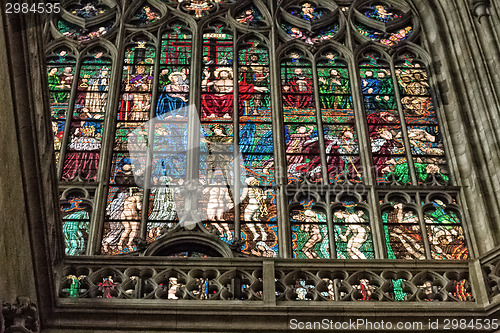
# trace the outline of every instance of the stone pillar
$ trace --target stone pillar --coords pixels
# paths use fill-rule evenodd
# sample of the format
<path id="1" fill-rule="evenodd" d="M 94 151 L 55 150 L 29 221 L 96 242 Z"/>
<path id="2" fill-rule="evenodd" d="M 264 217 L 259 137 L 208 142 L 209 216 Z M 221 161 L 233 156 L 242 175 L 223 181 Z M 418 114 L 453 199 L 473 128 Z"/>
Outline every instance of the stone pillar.
<path id="1" fill-rule="evenodd" d="M 57 227 L 61 228 L 58 218 L 58 201 L 53 154 L 53 147 L 48 108 L 48 97 L 46 93 L 45 60 L 43 54 L 41 17 L 27 14 L 22 15 L 6 14 L 3 10 L 0 14 L 0 66 L 0 102 L 2 118 L 0 122 L 0 189 L 0 285 L 0 298 L 3 302 L 2 311 L 5 332 L 36 332 L 50 313 L 54 300 L 52 277 L 52 267 L 56 262 L 50 258 L 56 259 L 61 247 L 55 240 Z"/>

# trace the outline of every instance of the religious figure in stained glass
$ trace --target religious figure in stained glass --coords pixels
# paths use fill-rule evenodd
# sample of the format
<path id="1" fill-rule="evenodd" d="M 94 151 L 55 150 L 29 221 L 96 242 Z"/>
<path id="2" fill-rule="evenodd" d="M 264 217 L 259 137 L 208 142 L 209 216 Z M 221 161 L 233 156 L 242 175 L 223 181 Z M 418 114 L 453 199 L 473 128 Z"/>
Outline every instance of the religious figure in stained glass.
<path id="1" fill-rule="evenodd" d="M 213 94 L 202 94 L 202 117 L 215 118 L 213 117 L 232 118 L 233 100 L 233 76 L 232 69 L 228 67 L 219 67 L 214 72 L 214 80 L 209 79 L 204 82 L 203 87 L 205 91 L 214 92 Z M 264 92 L 268 90 L 268 88 L 260 86 L 256 86 L 243 81 L 238 82 L 240 94 L 239 102 L 242 104 L 246 101 L 250 101 L 255 96 L 254 92 Z M 242 106 L 240 110 L 245 110 Z"/>
<path id="2" fill-rule="evenodd" d="M 161 17 L 160 13 L 154 8 L 150 6 L 146 5 L 141 8 L 136 14 L 133 20 L 137 22 L 136 24 L 139 25 L 143 25 L 141 26 L 147 25 L 153 23 Z"/>
<path id="3" fill-rule="evenodd" d="M 465 240 L 464 232 L 458 216 L 453 210 L 448 208 L 445 202 L 439 199 L 434 199 L 432 202 L 432 209 L 426 210 L 424 214 L 424 219 L 427 227 L 427 231 L 433 259 L 453 259 L 464 260 L 468 258 L 468 252 Z"/>
<path id="4" fill-rule="evenodd" d="M 123 44 L 114 39 L 113 20 L 93 19 L 105 12 L 106 18 L 112 9 L 103 4 L 110 1 L 84 1 L 68 8 L 66 15 L 80 16 L 67 21 L 56 17 L 52 23 L 55 38 L 71 37 L 80 47 L 90 40 L 105 39 L 125 46 L 117 53 L 124 55 L 122 71 L 113 70 L 104 52 L 96 52 L 91 62 L 87 54 L 71 55 L 73 51 L 56 48 L 47 64 L 55 147 L 63 155 L 59 171 L 63 181 L 81 181 L 84 187 L 97 179 L 97 165 L 109 165 L 110 160 L 99 163 L 101 145 L 109 141 L 112 146 L 111 170 L 99 170 L 111 176 L 103 184 L 107 197 L 105 221 L 98 226 L 102 232 L 101 254 L 116 255 L 138 250 L 134 238 L 143 237 L 151 243 L 179 224 L 182 208 L 178 198 L 189 166 L 188 135 L 193 125 L 186 120 L 190 96 L 200 96 L 201 132 L 199 157 L 194 161 L 200 184 L 205 187 L 200 205 L 205 226 L 216 228 L 221 240 L 231 245 L 240 239 L 242 254 L 271 257 L 278 257 L 278 228 L 291 228 L 291 238 L 280 240 L 292 244 L 294 258 L 370 259 L 375 257 L 368 208 L 345 202 L 327 213 L 307 205 L 295 210 L 283 221 L 278 220 L 280 213 L 274 176 L 275 154 L 284 154 L 289 184 L 306 179 L 326 185 L 344 182 L 368 182 L 372 178 L 362 176 L 363 167 L 376 169 L 375 190 L 380 192 L 379 184 L 417 185 L 437 179 L 449 180 L 443 138 L 431 97 L 431 88 L 424 63 L 395 47 L 418 31 L 415 25 L 402 20 L 409 13 L 372 1 L 365 7 L 349 7 L 367 16 L 374 26 L 387 25 L 385 31 L 357 23 L 355 15 L 345 15 L 326 1 L 323 8 L 313 1 L 282 2 L 283 10 L 277 19 L 284 59 L 271 62 L 277 51 L 262 32 L 267 28 L 263 3 L 250 4 L 229 12 L 237 23 L 230 27 L 221 19 L 229 1 L 191 0 L 162 0 L 169 6 L 141 4 L 125 24 Z M 381 215 L 389 259 L 462 259 L 467 257 L 464 232 L 459 221 L 445 207 L 443 215 L 427 203 L 419 210 L 407 203 L 385 202 Z M 380 44 L 379 51 L 394 45 L 394 53 L 372 52 L 357 63 L 363 105 L 359 111 L 353 103 L 350 68 L 359 60 L 346 56 L 346 50 L 364 40 L 362 35 L 352 44 L 350 33 L 344 32 L 351 27 Z M 81 240 L 90 224 L 89 213 L 79 212 L 67 217 L 82 224 L 79 228 L 65 220 L 63 228 L 68 255 L 92 253 L 95 249 L 82 249 Z M 105 121 L 110 81 L 119 82 L 119 77 L 111 78 L 111 72 L 121 73 L 117 110 L 110 110 L 117 118 Z M 198 19 L 217 10 L 216 16 L 189 30 L 172 5 Z M 271 85 L 271 75 L 275 70 L 281 74 L 281 95 Z M 138 129 L 149 141 L 141 144 L 133 143 L 131 133 Z M 277 131 L 274 122 L 281 109 L 285 127 Z M 359 287 L 369 299 L 369 281 L 360 281 Z M 160 27 L 159 21 L 166 7 L 170 19 Z M 299 47 L 321 43 L 327 40 L 338 40 L 301 51 Z M 190 70 L 201 65 L 200 77 L 190 77 Z M 301 299 L 307 299 L 304 284 L 299 283 Z M 140 127 L 156 115 L 152 128 Z M 373 157 L 362 166 L 361 154 Z M 159 41 L 149 36 L 152 31 L 160 32 Z M 234 163 L 234 156 L 241 152 L 241 163 Z M 202 45 L 192 44 L 192 32 Z M 270 105 L 280 96 L 282 105 Z M 431 247 L 431 253 L 425 253 L 424 242 Z M 272 140 L 285 140 L 276 148 Z M 110 126 L 116 126 L 110 133 L 103 133 Z M 294 43 L 302 46 L 286 51 Z M 191 59 L 199 59 L 200 63 L 191 65 Z M 102 140 L 114 133 L 114 140 Z M 83 19 L 85 27 L 75 24 Z M 200 288 L 207 282 L 200 278 Z"/>
<path id="5" fill-rule="evenodd" d="M 84 202 L 82 198 L 77 195 L 71 195 L 71 197 L 66 201 L 61 204 L 61 208 L 63 224 L 63 232 L 65 244 L 65 254 L 71 256 L 86 254 L 85 253 L 88 238 L 90 219 L 90 208 L 89 204 Z"/>
<path id="6" fill-rule="evenodd" d="M 186 6 L 185 8 L 190 11 L 193 11 L 196 18 L 201 18 L 204 14 L 204 12 L 206 12 L 210 10 L 213 6 L 209 1 L 205 0 L 191 0 Z"/>
<path id="7" fill-rule="evenodd" d="M 415 210 L 405 207 L 403 202 L 393 202 L 393 210 L 387 210 L 382 213 L 382 221 L 383 219 L 388 255 L 389 259 L 425 259 L 425 251 L 422 239 L 421 231 L 419 223 L 419 219 Z"/>
<path id="8" fill-rule="evenodd" d="M 73 6 L 70 10 L 71 13 L 83 18 L 88 19 L 93 18 L 105 12 L 108 8 L 108 7 L 99 3 L 99 1 L 91 0 L 81 0 L 78 4 Z"/>
<path id="9" fill-rule="evenodd" d="M 350 259 L 367 259 L 366 255 L 362 253 L 360 249 L 368 239 L 369 235 L 369 229 L 362 224 L 367 222 L 364 211 L 360 210 L 356 212 L 336 211 L 334 215 L 336 219 L 345 223 L 345 228 L 341 229 L 336 229 L 336 235 L 342 242 L 346 243 L 346 248 Z"/>
<path id="10" fill-rule="evenodd" d="M 163 118 L 168 119 L 174 117 L 182 118 L 184 114 L 183 109 L 187 106 L 188 98 L 187 94 L 189 91 L 189 86 L 186 82 L 187 77 L 185 73 L 181 72 L 173 72 L 168 75 L 168 79 L 170 83 L 166 84 L 163 89 L 164 94 L 161 95 L 158 101 L 156 114 L 162 119 Z"/>
<path id="11" fill-rule="evenodd" d="M 324 213 L 314 211 L 310 209 L 303 209 L 305 210 L 292 211 L 290 215 L 292 224 L 292 241 L 294 253 L 294 257 L 311 259 L 318 258 L 330 258 L 329 249 L 329 239 L 326 224 L 325 226 L 326 218 Z M 311 205 L 306 205 L 306 207 L 311 207 Z"/>
<path id="12" fill-rule="evenodd" d="M 287 96 L 284 98 L 285 104 L 283 105 L 296 108 L 296 109 L 310 107 L 312 102 L 312 84 L 311 79 L 307 76 L 303 74 L 303 70 L 300 68 L 294 68 L 292 76 L 288 78 L 283 87 L 283 90 L 286 95 Z"/>
<path id="13" fill-rule="evenodd" d="M 385 23 L 390 22 L 401 17 L 401 12 L 395 9 L 389 8 L 386 6 L 380 4 L 378 5 L 373 6 L 369 9 L 368 9 L 364 12 L 365 16 L 378 20 Z"/>

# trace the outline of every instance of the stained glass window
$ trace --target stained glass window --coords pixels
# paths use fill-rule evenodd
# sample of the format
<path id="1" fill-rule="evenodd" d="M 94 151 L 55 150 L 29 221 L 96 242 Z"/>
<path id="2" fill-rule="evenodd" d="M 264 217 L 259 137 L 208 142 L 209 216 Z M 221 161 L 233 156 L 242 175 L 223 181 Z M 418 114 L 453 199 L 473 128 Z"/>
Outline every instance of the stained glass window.
<path id="1" fill-rule="evenodd" d="M 84 56 L 78 75 L 77 87 L 72 110 L 72 115 L 69 122 L 69 136 L 63 144 L 65 149 L 63 157 L 62 180 L 71 180 L 78 176 L 83 179 L 90 181 L 95 181 L 97 176 L 103 131 L 103 125 L 108 97 L 108 92 L 111 67 L 111 59 L 105 55 L 105 50 L 98 49 Z"/>
<path id="2" fill-rule="evenodd" d="M 369 215 L 363 205 L 359 205 L 354 199 L 348 200 L 344 199 L 340 205 L 336 205 L 333 212 L 335 243 L 337 258 L 342 259 L 371 259 L 375 258 L 373 244 L 369 222 Z"/>
<path id="3" fill-rule="evenodd" d="M 424 220 L 426 225 L 427 233 L 431 250 L 432 259 L 444 260 L 445 259 L 455 259 L 462 260 L 468 258 L 468 250 L 466 245 L 464 231 L 461 225 L 460 215 L 453 202 L 446 197 L 439 197 L 431 200 L 427 199 L 427 203 L 424 206 Z"/>
<path id="4" fill-rule="evenodd" d="M 308 259 L 321 258 L 331 259 L 330 250 L 330 244 L 327 224 L 326 213 L 314 208 L 314 203 L 311 201 L 307 202 L 303 201 L 302 207 L 299 207 L 291 211 L 290 216 L 292 236 L 292 244 L 293 254 L 295 258 L 304 258 Z"/>
<path id="5" fill-rule="evenodd" d="M 389 259 L 426 259 L 425 250 L 420 223 L 418 215 L 418 210 L 414 203 L 408 203 L 405 197 L 400 198 L 396 198 L 382 209 L 382 220 L 384 224 L 384 230 L 388 256 Z"/>
<path id="6" fill-rule="evenodd" d="M 73 86 L 75 68 L 76 64 L 76 59 L 69 48 L 61 48 L 56 50 L 47 56 L 48 64 L 48 82 L 50 105 L 51 111 L 52 127 L 54 135 L 54 145 L 56 166 L 59 162 L 60 153 L 64 138 L 64 132 L 71 95 L 71 91 Z"/>
<path id="7" fill-rule="evenodd" d="M 125 9 L 110 0 L 70 1 L 61 16 L 54 15 L 48 24 L 47 73 L 55 156 L 61 188 L 61 212 L 66 255 L 123 255 L 140 253 L 184 232 L 201 235 L 240 256 L 283 257 L 302 259 L 465 259 L 469 256 L 467 245 L 467 217 L 463 212 L 452 163 L 448 163 L 446 141 L 432 77 L 433 68 L 419 44 L 423 38 L 416 15 L 405 2 L 383 1 L 249 1 L 166 0 L 137 2 Z M 380 287 L 373 276 L 360 276 L 355 282 L 355 300 L 370 300 Z M 201 257 L 218 251 L 183 244 L 162 254 L 181 257 Z M 399 300 L 407 298 L 403 278 L 394 277 L 389 297 Z M 75 298 L 81 287 L 77 278 L 68 278 L 66 290 Z M 298 299 L 309 299 L 305 279 L 296 286 Z M 458 279 L 455 298 L 468 298 Z"/>
<path id="8" fill-rule="evenodd" d="M 61 199 L 61 213 L 63 224 L 62 228 L 64 237 L 65 247 L 65 254 L 71 256 L 80 255 L 85 254 L 87 248 L 90 224 L 90 216 L 92 212 L 92 203 L 91 198 L 87 198 L 86 194 L 78 190 L 69 190 L 64 193 Z"/>

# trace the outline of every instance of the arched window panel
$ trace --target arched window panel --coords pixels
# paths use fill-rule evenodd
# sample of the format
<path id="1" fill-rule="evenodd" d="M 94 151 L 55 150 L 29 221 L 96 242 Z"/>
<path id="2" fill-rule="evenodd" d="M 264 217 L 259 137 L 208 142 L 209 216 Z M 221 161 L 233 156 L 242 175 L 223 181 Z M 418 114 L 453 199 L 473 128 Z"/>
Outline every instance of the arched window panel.
<path id="1" fill-rule="evenodd" d="M 115 178 L 116 186 L 110 186 L 107 198 L 106 217 L 101 245 L 101 254 L 106 255 L 113 255 L 136 251 L 136 245 L 133 238 L 139 237 L 139 230 L 141 222 L 142 205 L 143 197 L 143 189 L 135 186 L 133 171 L 128 167 L 122 168 L 123 172 L 119 174 Z"/>
<path id="2" fill-rule="evenodd" d="M 149 118 L 152 101 L 152 89 L 154 74 L 154 65 L 156 57 L 156 51 L 155 47 L 146 36 L 134 35 L 126 43 L 121 75 L 120 98 L 118 105 L 113 154 L 106 208 L 101 254 L 111 255 L 134 251 L 133 238 L 141 236 L 138 234 L 141 221 L 143 190 L 146 175 L 148 132 L 150 125 L 145 123 Z"/>
<path id="3" fill-rule="evenodd" d="M 281 61 L 281 83 L 283 112 L 285 127 L 285 135 L 286 153 L 288 177 L 288 182 L 296 182 L 304 178 L 308 178 L 314 181 L 321 181 L 322 176 L 321 165 L 321 161 L 319 152 L 320 148 L 318 141 L 318 134 L 316 114 L 316 106 L 314 96 L 313 77 L 312 63 L 299 51 L 294 50 L 287 53 Z"/>
<path id="4" fill-rule="evenodd" d="M 185 121 L 186 116 L 186 107 L 189 102 L 190 63 L 192 48 L 192 36 L 190 31 L 182 22 L 174 22 L 170 26 L 162 35 L 160 54 L 160 66 L 158 99 L 156 109 L 156 117 L 161 120 L 165 119 L 174 120 Z"/>
<path id="5" fill-rule="evenodd" d="M 112 167 L 110 177 L 110 184 L 107 196 L 104 230 L 101 245 L 101 254 L 110 255 L 125 253 L 135 250 L 133 240 L 135 236 L 139 237 L 138 233 L 141 221 L 144 179 L 146 170 L 148 126 L 133 122 L 118 122 L 114 140 Z"/>
<path id="6" fill-rule="evenodd" d="M 223 22 L 215 20 L 203 30 L 202 54 L 201 111 L 201 136 L 199 174 L 200 182 L 206 187 L 201 201 L 202 212 L 207 221 L 223 221 L 223 229 L 220 229 L 215 225 L 224 241 L 231 242 L 234 238 L 235 203 L 239 202 L 235 187 L 235 179 L 240 180 L 235 175 L 234 150 L 236 137 L 233 119 L 239 115 L 234 108 L 235 90 L 233 67 L 234 56 L 233 35 Z"/>
<path id="7" fill-rule="evenodd" d="M 148 120 L 152 102 L 152 89 L 154 73 L 155 52 L 155 46 L 144 37 L 137 36 L 125 49 L 125 56 L 122 69 L 121 92 L 117 121 L 120 126 L 122 122 L 142 122 Z"/>
<path id="8" fill-rule="evenodd" d="M 95 0 L 89 1 L 84 0 L 80 1 L 68 1 L 63 4 L 60 15 L 54 17 L 52 24 L 52 31 L 55 38 L 62 36 L 75 40 L 80 43 L 85 43 L 97 39 L 110 33 L 113 28 L 117 26 L 116 22 L 117 12 L 117 7 L 116 2 L 104 0 Z"/>
<path id="9" fill-rule="evenodd" d="M 366 205 L 366 201 L 354 196 L 345 196 L 337 195 L 338 199 L 334 204 L 332 208 L 333 212 L 333 224 L 335 239 L 335 245 L 336 257 L 339 259 L 374 259 L 375 255 L 368 209 Z"/>
<path id="10" fill-rule="evenodd" d="M 66 124 L 67 113 L 69 107 L 76 66 L 76 58 L 72 50 L 67 47 L 63 46 L 57 48 L 52 52 L 47 55 L 47 62 L 48 82 L 50 106 L 53 134 L 54 132 L 54 145 L 56 165 L 58 165 L 62 143 L 64 138 L 64 132 Z"/>
<path id="11" fill-rule="evenodd" d="M 382 184 L 386 183 L 406 184 L 411 183 L 411 181 L 403 138 L 403 132 L 394 90 L 390 66 L 382 60 L 380 55 L 376 52 L 367 51 L 363 54 L 363 58 L 360 63 L 361 86 L 371 146 L 374 169 L 377 183 Z"/>
<path id="12" fill-rule="evenodd" d="M 269 70 L 269 57 L 268 50 L 259 39 L 249 37 L 239 44 L 238 61 L 238 100 L 239 138 L 238 147 L 242 157 L 240 182 L 244 185 L 241 195 L 240 210 L 241 214 L 240 218 L 242 231 L 242 238 L 245 242 L 243 250 L 250 254 L 273 257 L 277 256 L 277 236 L 275 191 L 272 187 L 274 182 L 273 134 L 272 136 Z"/>
<path id="13" fill-rule="evenodd" d="M 426 69 L 422 62 L 418 60 L 412 52 L 406 51 L 400 54 L 395 61 L 396 73 L 408 134 L 417 180 L 419 184 L 426 183 L 432 183 L 441 185 L 449 183 L 449 175 L 443 141 L 443 136 L 439 127 L 428 81 L 428 74 Z"/>
<path id="14" fill-rule="evenodd" d="M 292 38 L 301 40 L 307 44 L 314 44 L 335 38 L 340 35 L 344 25 L 343 21 L 339 21 L 340 18 L 338 6 L 334 2 L 310 1 L 294 1 L 280 7 L 280 13 L 279 24 L 281 28 L 280 33 L 285 40 Z"/>
<path id="15" fill-rule="evenodd" d="M 269 186 L 273 184 L 274 180 L 273 139 L 271 125 L 271 112 L 269 72 L 269 58 L 267 48 L 260 46 L 261 42 L 256 39 L 250 39 L 243 43 L 239 51 L 238 61 L 239 75 L 238 79 L 239 135 L 239 147 L 244 159 L 244 165 L 248 175 L 255 178 L 261 186 Z"/>
<path id="16" fill-rule="evenodd" d="M 240 48 L 238 60 L 239 75 L 238 80 L 238 94 L 239 118 L 241 122 L 270 122 L 271 118 L 269 68 L 269 57 L 267 48 L 259 46 L 262 42 L 256 39 L 252 39 L 245 42 Z"/>
<path id="17" fill-rule="evenodd" d="M 70 189 L 64 192 L 61 198 L 61 215 L 63 223 L 62 227 L 65 245 L 65 254 L 68 256 L 73 256 L 84 255 L 86 251 L 89 237 L 90 218 L 92 210 L 92 198 L 86 190 Z"/>
<path id="18" fill-rule="evenodd" d="M 462 223 L 458 207 L 456 204 L 456 199 L 449 195 L 436 195 L 431 194 L 426 197 L 425 202 L 422 202 L 423 206 L 423 212 L 425 225 L 430 246 L 432 259 L 441 260 L 451 259 L 452 260 L 464 260 L 468 259 L 468 250 L 465 238 L 464 230 L 461 224 Z"/>
<path id="19" fill-rule="evenodd" d="M 233 62 L 233 36 L 230 30 L 225 27 L 222 22 L 215 22 L 204 30 L 203 37 L 203 50 L 202 48 L 203 64 L 201 106 L 201 121 L 231 121 L 233 118 L 233 79 L 234 75 L 232 66 Z"/>
<path id="20" fill-rule="evenodd" d="M 395 195 L 390 196 L 381 202 L 382 219 L 384 231 L 384 235 L 387 253 L 389 259 L 426 259 L 426 256 L 420 221 L 418 214 L 419 210 L 415 203 L 415 198 L 407 194 Z"/>
<path id="21" fill-rule="evenodd" d="M 95 181 L 97 176 L 103 130 L 103 125 L 105 113 L 107 107 L 109 84 L 111 69 L 111 58 L 105 49 L 98 48 L 91 51 L 82 58 L 81 66 L 78 74 L 77 89 L 73 108 L 68 142 L 63 159 L 62 180 L 72 180 L 78 177 L 86 181 Z"/>
<path id="22" fill-rule="evenodd" d="M 357 132 L 354 125 L 354 115 L 348 69 L 346 62 L 342 60 L 336 52 L 326 50 L 323 52 L 323 56 L 317 60 L 318 86 L 325 144 L 325 148 L 327 156 L 327 165 L 328 175 L 330 183 L 336 183 L 340 182 L 344 179 L 348 179 L 353 182 L 360 182 L 362 177 L 361 173 L 362 171 L 359 153 L 359 146 L 357 136 Z"/>
<path id="23" fill-rule="evenodd" d="M 318 207 L 313 200 L 305 199 L 299 203 L 291 205 L 290 218 L 290 225 L 292 237 L 292 249 L 294 258 L 309 259 L 323 258 L 326 259 L 331 259 L 330 246 L 330 241 L 327 222 L 326 212 L 322 208 Z"/>
<path id="24" fill-rule="evenodd" d="M 407 6 L 402 7 L 401 2 L 396 5 L 392 5 L 392 1 L 365 1 L 360 3 L 350 12 L 351 24 L 356 33 L 356 37 L 361 41 L 365 42 L 370 40 L 375 41 L 387 46 L 393 46 L 405 41 L 415 39 L 418 26 L 414 21 L 410 8 Z"/>
<path id="25" fill-rule="evenodd" d="M 135 11 L 131 18 L 130 17 L 129 23 L 135 26 L 140 27 L 144 27 L 156 22 L 161 19 L 162 15 L 161 11 L 151 4 L 147 2 L 141 4 L 139 8 Z"/>

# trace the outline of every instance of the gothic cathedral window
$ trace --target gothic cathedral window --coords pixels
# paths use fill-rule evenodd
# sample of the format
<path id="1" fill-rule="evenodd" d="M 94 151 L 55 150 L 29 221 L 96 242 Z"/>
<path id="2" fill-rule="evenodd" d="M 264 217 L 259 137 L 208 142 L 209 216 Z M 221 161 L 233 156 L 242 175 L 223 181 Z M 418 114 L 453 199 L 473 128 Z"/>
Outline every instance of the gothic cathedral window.
<path id="1" fill-rule="evenodd" d="M 415 13 L 405 1 L 295 0 L 190 0 L 132 1 L 127 7 L 110 0 L 64 1 L 62 11 L 47 23 L 47 71 L 55 154 L 61 197 L 62 228 L 66 256 L 119 256 L 136 254 L 181 230 L 213 236 L 244 257 L 350 259 L 467 260 L 467 228 L 453 166 L 447 154 L 447 138 L 440 125 L 439 92 L 432 79 L 434 67 L 421 44 L 426 38 Z M 181 257 L 219 255 L 199 242 L 190 249 L 188 240 L 161 254 Z"/>

